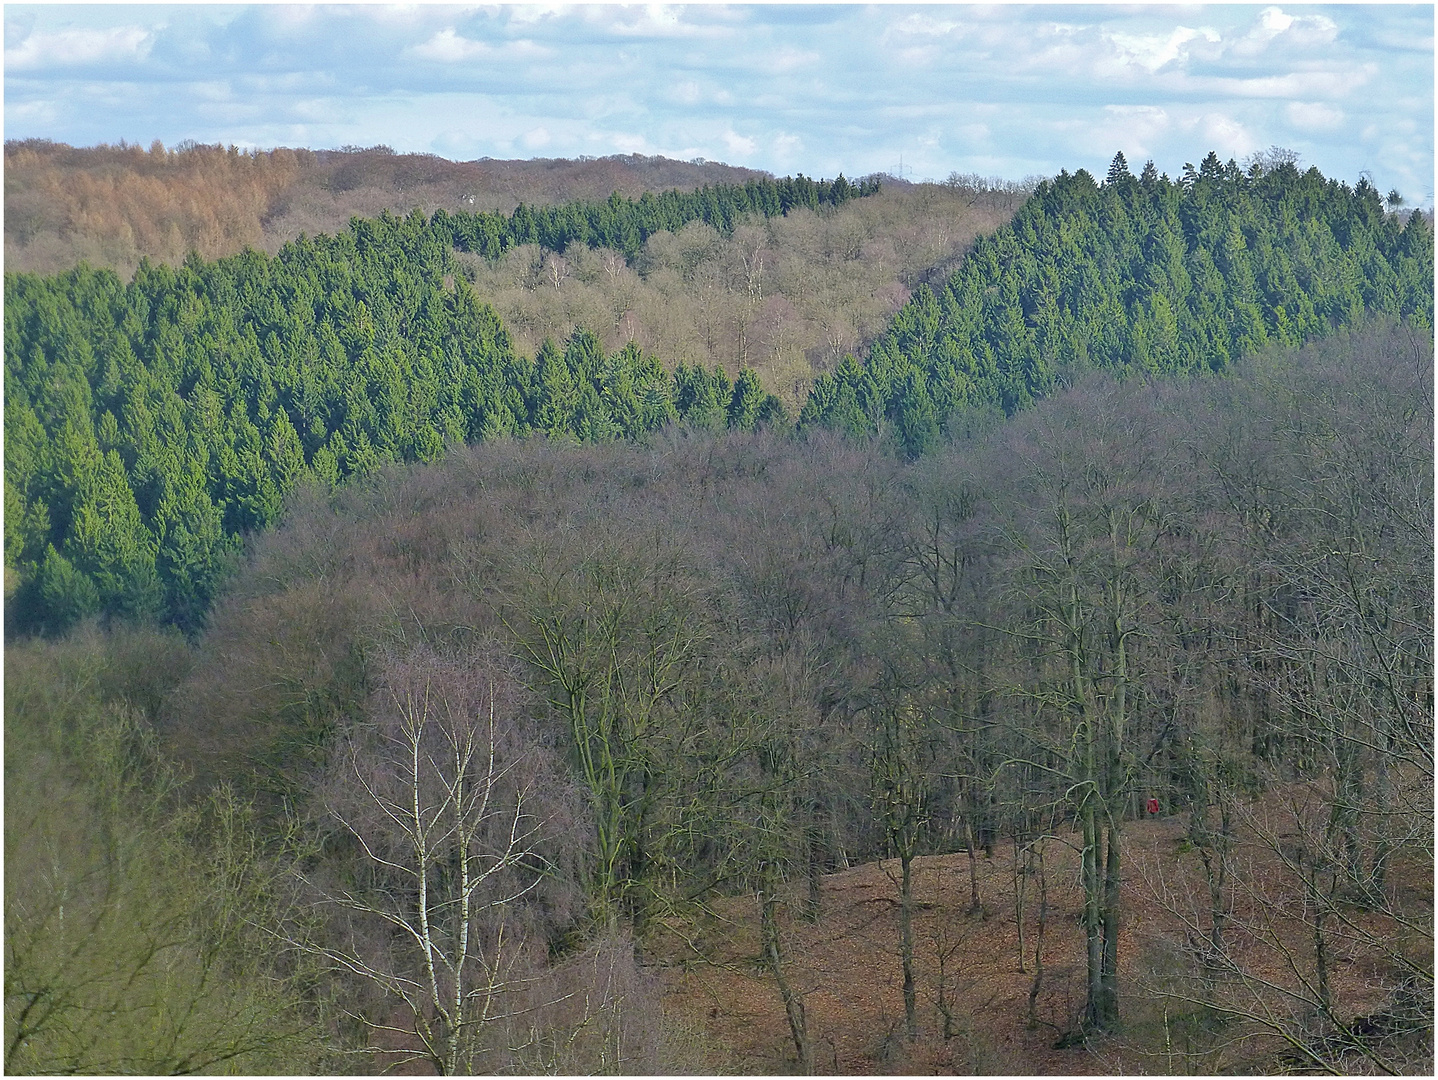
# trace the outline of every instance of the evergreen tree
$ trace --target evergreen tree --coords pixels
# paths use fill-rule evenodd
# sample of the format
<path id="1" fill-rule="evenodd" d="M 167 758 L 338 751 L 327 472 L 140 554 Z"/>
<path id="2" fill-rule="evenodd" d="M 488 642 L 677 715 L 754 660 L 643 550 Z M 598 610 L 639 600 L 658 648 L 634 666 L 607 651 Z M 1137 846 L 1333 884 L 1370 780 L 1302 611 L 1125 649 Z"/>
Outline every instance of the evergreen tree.
<path id="1" fill-rule="evenodd" d="M 499 214 L 435 213 L 428 223 L 435 236 L 460 249 L 495 259 L 516 246 L 532 243 L 561 254 L 573 243 L 613 248 L 634 259 L 650 236 L 659 231 L 677 231 L 690 221 L 701 221 L 723 233 L 730 233 L 743 215 L 779 216 L 800 207 L 840 206 L 851 199 L 866 197 L 880 190 L 876 178 L 854 185 L 841 175 L 833 181 L 813 181 L 801 175 L 792 178 L 751 180 L 742 185 L 711 185 L 689 192 L 646 193 L 635 201 L 614 193 L 602 203 L 574 201 L 551 207 L 529 207 L 522 204 L 507 218 Z"/>
<path id="2" fill-rule="evenodd" d="M 1105 183 L 1111 185 L 1118 183 L 1122 180 L 1133 178 L 1123 153 L 1119 150 L 1113 159 L 1108 171 Z"/>
<path id="3" fill-rule="evenodd" d="M 87 614 L 130 618 L 157 614 L 185 628 L 198 629 L 220 579 L 246 535 L 276 522 L 286 494 L 307 475 L 330 486 L 394 461 L 431 461 L 455 442 L 544 431 L 552 437 L 599 441 L 644 435 L 681 415 L 701 426 L 725 426 L 732 392 L 723 370 L 695 371 L 683 411 L 675 406 L 678 389 L 657 359 L 632 345 L 607 356 L 598 337 L 581 328 L 560 348 L 548 341 L 534 360 L 517 355 L 501 321 L 462 278 L 452 247 L 466 219 L 416 214 L 353 220 L 344 234 L 299 238 L 272 258 L 253 251 L 211 263 L 194 255 L 179 269 L 144 262 L 126 286 L 113 273 L 80 267 L 60 276 L 6 275 L 6 560 L 20 583 L 13 628 L 57 630 Z M 649 234 L 622 219 L 640 205 L 654 228 L 670 227 L 705 206 L 720 218 L 753 208 L 780 213 L 782 183 L 765 181 L 743 198 L 669 195 L 545 210 L 520 207 L 510 223 L 551 240 L 636 243 Z M 734 414 L 743 426 L 782 415 L 750 375 Z M 819 201 L 857 197 L 874 189 L 849 185 L 814 195 Z M 475 236 L 503 236 L 487 225 Z"/>
<path id="4" fill-rule="evenodd" d="M 765 395 L 757 376 L 752 370 L 746 368 L 741 371 L 734 385 L 727 411 L 727 422 L 730 429 L 746 431 L 752 431 L 757 424 L 760 409 L 764 402 Z"/>
<path id="5" fill-rule="evenodd" d="M 1097 366 L 1165 373 L 1223 369 L 1236 356 L 1276 340 L 1295 343 L 1377 313 L 1395 314 L 1427 328 L 1433 320 L 1433 250 L 1427 222 L 1416 216 L 1401 230 L 1370 185 L 1347 186 L 1285 161 L 1268 171 L 1246 172 L 1210 152 L 1176 184 L 1156 175 L 1151 162 L 1135 182 L 1120 151 L 1101 187 L 1083 170 L 1041 185 L 1008 225 L 978 243 L 939 293 L 921 285 L 872 346 L 866 365 L 841 366 L 816 381 L 799 423 L 874 433 L 882 416 L 893 423 L 909 453 L 964 410 L 997 406 L 1010 414 L 1050 391 L 1059 373 Z"/>

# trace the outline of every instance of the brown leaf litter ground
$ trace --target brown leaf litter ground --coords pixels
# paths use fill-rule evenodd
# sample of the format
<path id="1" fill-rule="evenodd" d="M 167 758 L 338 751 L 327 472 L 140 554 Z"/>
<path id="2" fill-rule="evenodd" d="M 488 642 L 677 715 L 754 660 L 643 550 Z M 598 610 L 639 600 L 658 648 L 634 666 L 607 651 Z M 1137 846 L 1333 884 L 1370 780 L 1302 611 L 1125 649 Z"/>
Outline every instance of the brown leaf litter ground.
<path id="1" fill-rule="evenodd" d="M 1046 845 L 1047 917 L 1036 1026 L 1027 1022 L 1038 906 L 1038 879 L 1026 879 L 1025 953 L 1021 970 L 1014 908 L 1014 855 L 1010 847 L 974 860 L 982 908 L 970 910 L 970 858 L 964 853 L 916 858 L 914 930 L 919 1038 L 906 1040 L 898 931 L 898 860 L 843 869 L 822 879 L 820 915 L 813 923 L 790 917 L 783 922 L 788 980 L 804 997 L 816 1071 L 840 1074 L 912 1074 L 1105 1075 L 1188 1071 L 1219 1059 L 1184 1059 L 1167 1033 L 1163 1000 L 1144 991 L 1183 950 L 1184 926 L 1156 897 L 1167 895 L 1178 909 L 1194 901 L 1198 856 L 1187 849 L 1185 820 L 1169 817 L 1124 826 L 1125 888 L 1120 943 L 1120 988 L 1124 1027 L 1120 1035 L 1056 1049 L 1060 1034 L 1074 1031 L 1084 1003 L 1085 969 L 1077 836 L 1052 837 Z M 771 974 L 759 962 L 758 909 L 753 897 L 733 897 L 717 904 L 697 943 L 708 959 L 676 943 L 661 968 L 666 1011 L 694 1026 L 727 1051 L 731 1068 L 744 1073 L 793 1073 L 797 1063 L 782 1004 Z M 1250 968 L 1279 982 L 1286 978 L 1281 953 L 1247 932 L 1295 894 L 1269 863 L 1254 879 L 1271 884 L 1256 897 L 1236 889 L 1232 942 Z M 1382 1004 L 1373 967 L 1335 942 L 1334 992 L 1353 1013 Z M 1247 1041 L 1223 1061 L 1227 1068 L 1268 1061 L 1279 1047 L 1261 1039 Z M 1242 854 L 1251 868 L 1265 862 L 1262 845 L 1249 843 Z M 1286 944 L 1302 962 L 1313 939 L 1298 935 Z M 946 1039 L 939 1001 L 941 982 L 951 1016 Z"/>

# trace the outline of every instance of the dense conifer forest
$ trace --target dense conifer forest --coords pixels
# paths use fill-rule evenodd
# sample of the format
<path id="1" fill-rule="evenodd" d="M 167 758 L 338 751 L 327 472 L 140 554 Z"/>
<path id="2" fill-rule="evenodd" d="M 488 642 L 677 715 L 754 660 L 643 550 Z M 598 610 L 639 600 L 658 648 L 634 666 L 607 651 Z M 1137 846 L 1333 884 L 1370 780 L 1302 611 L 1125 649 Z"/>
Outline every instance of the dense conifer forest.
<path id="1" fill-rule="evenodd" d="M 702 229 L 740 253 L 754 237 L 883 205 L 882 185 L 758 179 L 667 194 L 354 218 L 347 230 L 208 260 L 6 276 L 6 1071 L 481 1072 L 1138 1072 L 1431 1072 L 1433 1056 L 1433 235 L 1426 217 L 1388 215 L 1376 193 L 1271 161 L 1246 169 L 1210 156 L 1175 182 L 1117 160 L 1102 184 L 1082 171 L 1046 182 L 958 261 L 946 244 L 873 339 L 830 354 L 801 409 L 750 367 L 662 354 L 581 324 L 522 350 L 484 288 L 529 249 L 577 263 L 606 252 L 632 270 Z M 947 212 L 1015 191 L 955 180 L 931 199 Z"/>
<path id="2" fill-rule="evenodd" d="M 878 193 L 834 205 L 798 206 L 779 216 L 743 213 L 730 229 L 718 213 L 651 235 L 636 255 L 573 240 L 560 252 L 521 242 L 496 259 L 459 251 L 461 269 L 500 315 L 518 351 L 533 356 L 547 337 L 563 343 L 578 327 L 594 332 L 611 354 L 632 342 L 673 366 L 723 367 L 731 379 L 748 366 L 796 413 L 815 375 L 872 341 L 921 280 L 943 281 L 974 238 L 1004 223 L 1034 184 L 953 175 L 943 184 L 914 184 L 889 176 Z M 192 251 L 211 261 L 254 249 L 272 255 L 301 236 L 343 233 L 353 217 L 406 216 L 412 211 L 503 223 L 503 231 L 520 204 L 542 216 L 575 201 L 601 214 L 614 196 L 635 205 L 647 194 L 653 209 L 705 187 L 732 192 L 754 182 L 779 191 L 769 175 L 705 160 L 681 161 L 632 155 L 593 159 L 453 162 L 429 155 L 397 154 L 385 147 L 257 151 L 193 144 L 78 148 L 37 140 L 6 142 L 5 263 L 9 271 L 64 272 L 82 262 L 130 281 L 143 258 L 179 269 Z"/>
<path id="3" fill-rule="evenodd" d="M 1406 225 L 1385 211 L 1379 192 L 1364 180 L 1355 190 L 1286 161 L 1276 168 L 1224 166 L 1213 152 L 1176 182 L 1158 174 L 1151 164 L 1135 179 L 1120 154 L 1102 185 L 1084 172 L 1061 175 L 1035 192 L 1010 225 L 978 243 L 960 270 L 936 291 L 922 286 L 874 344 L 866 365 L 849 360 L 817 382 L 802 419 L 862 432 L 889 425 L 915 456 L 947 429 L 951 417 L 973 408 L 1000 408 L 1009 415 L 1050 391 L 1060 377 L 1092 367 L 1170 374 L 1223 369 L 1233 358 L 1272 342 L 1293 345 L 1377 312 L 1433 325 L 1433 233 L 1422 213 L 1414 210 Z"/>
<path id="4" fill-rule="evenodd" d="M 668 191 L 657 196 L 646 193 L 637 200 L 624 200 L 617 193 L 601 204 L 573 201 L 557 207 L 528 208 L 522 204 L 511 214 L 436 214 L 432 226 L 443 234 L 447 228 L 452 246 L 493 259 L 522 244 L 532 244 L 561 254 L 573 243 L 619 251 L 632 261 L 649 237 L 660 231 L 676 232 L 691 221 L 699 221 L 728 234 L 744 216 L 775 217 L 805 206 L 809 209 L 842 205 L 852 197 L 864 197 L 880 190 L 877 178 L 851 185 L 841 175 L 834 181 L 813 181 L 801 175 L 776 181 L 750 181 L 744 185 L 710 185 L 693 192 Z"/>
<path id="5" fill-rule="evenodd" d="M 586 440 L 639 437 L 671 420 L 748 429 L 783 418 L 783 407 L 745 370 L 732 385 L 724 371 L 679 367 L 672 373 L 632 344 L 608 356 L 593 334 L 577 329 L 562 348 L 547 340 L 533 359 L 516 355 L 501 322 L 458 275 L 450 239 L 454 219 L 417 215 L 357 222 L 342 236 L 296 240 L 273 259 L 254 251 L 210 264 L 197 258 L 178 270 L 144 264 L 127 287 L 109 272 L 78 269 L 57 277 L 6 276 L 7 536 L 24 583 L 11 615 L 17 625 L 62 628 L 90 612 L 166 618 L 183 626 L 198 627 L 224 563 L 243 535 L 275 522 L 285 496 L 304 471 L 331 483 L 369 472 L 381 461 L 433 460 L 450 444 L 534 432 Z"/>

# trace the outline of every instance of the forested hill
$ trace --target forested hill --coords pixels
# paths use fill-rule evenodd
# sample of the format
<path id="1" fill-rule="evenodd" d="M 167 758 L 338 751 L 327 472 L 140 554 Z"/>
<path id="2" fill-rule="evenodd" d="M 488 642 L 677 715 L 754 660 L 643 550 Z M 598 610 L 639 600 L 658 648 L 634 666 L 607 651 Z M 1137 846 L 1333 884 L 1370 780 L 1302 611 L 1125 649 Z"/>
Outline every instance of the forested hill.
<path id="1" fill-rule="evenodd" d="M 501 322 L 458 273 L 447 223 L 416 214 L 354 222 L 346 233 L 295 241 L 274 258 L 252 251 L 213 263 L 194 256 L 180 269 L 144 264 L 128 286 L 110 272 L 80 268 L 51 278 L 7 274 L 5 287 L 6 567 L 20 579 L 6 618 L 8 629 L 61 628 L 90 613 L 162 617 L 189 628 L 199 624 L 223 567 L 246 533 L 275 521 L 285 495 L 304 473 L 329 483 L 370 471 L 385 460 L 432 460 L 449 444 L 530 431 L 586 440 L 633 437 L 677 418 L 699 425 L 747 428 L 781 417 L 783 409 L 748 370 L 732 384 L 725 372 L 680 366 L 672 373 L 632 343 L 609 355 L 591 332 L 576 330 L 562 349 L 547 341 L 534 359 L 517 354 Z"/>
<path id="2" fill-rule="evenodd" d="M 192 249 L 213 260 L 253 247 L 273 254 L 298 235 L 341 232 L 351 217 L 377 218 L 383 211 L 487 210 L 509 215 L 518 205 L 543 206 L 577 199 L 601 202 L 615 192 L 627 196 L 768 178 L 765 173 L 710 161 L 622 155 L 601 158 L 453 161 L 427 154 L 398 154 L 386 146 L 332 150 L 282 148 L 266 151 L 184 142 L 168 149 L 157 140 L 148 149 L 131 143 L 78 147 L 29 138 L 5 142 L 5 263 L 9 269 L 49 273 L 66 270 L 80 262 L 112 268 L 128 280 L 144 256 L 178 266 Z"/>
<path id="3" fill-rule="evenodd" d="M 1009 414 L 1048 392 L 1062 373 L 1092 367 L 1183 373 L 1222 368 L 1237 356 L 1268 343 L 1294 344 L 1355 321 L 1367 313 L 1385 313 L 1431 327 L 1433 318 L 1433 233 L 1417 210 L 1404 226 L 1384 211 L 1379 194 L 1364 180 L 1355 189 L 1292 165 L 1244 170 L 1211 154 L 1176 182 L 1157 174 L 1151 162 L 1136 179 L 1119 154 L 1102 186 L 1083 170 L 1042 185 L 1007 225 L 979 243 L 938 293 L 921 286 L 861 364 L 850 357 L 816 382 L 800 421 L 866 433 L 890 427 L 913 456 L 937 439 L 967 407 L 999 407 Z"/>
<path id="4" fill-rule="evenodd" d="M 62 629 L 87 614 L 157 617 L 191 628 L 200 625 L 221 574 L 245 534 L 274 522 L 287 492 L 306 474 L 330 485 L 390 461 L 429 461 L 455 443 L 530 433 L 588 441 L 640 436 L 673 421 L 746 430 L 781 419 L 785 409 L 740 358 L 738 376 L 653 355 L 633 342 L 606 345 L 577 318 L 562 347 L 545 340 L 531 360 L 468 282 L 455 245 L 495 257 L 518 243 L 572 252 L 603 244 L 631 254 L 650 236 L 690 221 L 696 230 L 730 230 L 741 215 L 771 217 L 872 194 L 875 185 L 796 178 L 513 212 L 354 219 L 345 233 L 297 239 L 273 257 L 252 251 L 211 263 L 194 254 L 180 269 L 144 263 L 131 282 L 82 266 L 57 277 L 5 276 L 7 630 Z M 921 285 L 861 365 L 850 357 L 815 383 L 800 420 L 863 434 L 891 430 L 913 456 L 938 439 L 968 406 L 1018 409 L 1046 392 L 1066 369 L 1131 366 L 1162 373 L 1216 369 L 1266 341 L 1297 342 L 1375 312 L 1433 324 L 1432 231 L 1419 214 L 1401 227 L 1366 184 L 1354 189 L 1290 167 L 1247 173 L 1212 156 L 1176 184 L 1148 170 L 1137 180 L 1118 161 L 1102 187 L 1082 172 L 1044 184 L 1007 227 L 979 243 L 938 295 Z M 761 315 L 763 246 L 742 250 L 749 320 Z M 851 243 L 850 266 L 867 249 Z"/>

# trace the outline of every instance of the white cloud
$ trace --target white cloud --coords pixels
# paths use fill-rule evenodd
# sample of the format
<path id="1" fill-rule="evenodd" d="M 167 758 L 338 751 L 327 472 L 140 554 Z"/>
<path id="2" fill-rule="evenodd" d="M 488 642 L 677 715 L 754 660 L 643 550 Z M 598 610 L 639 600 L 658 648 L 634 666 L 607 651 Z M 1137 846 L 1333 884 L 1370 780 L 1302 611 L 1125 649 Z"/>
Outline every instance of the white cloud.
<path id="1" fill-rule="evenodd" d="M 123 26 L 106 29 L 68 29 L 51 32 L 37 31 L 28 35 L 17 48 L 3 51 L 6 71 L 30 71 L 63 66 L 77 66 L 116 61 L 141 61 L 148 55 L 154 40 L 152 32 L 136 26 Z"/>
<path id="2" fill-rule="evenodd" d="M 775 73 L 787 73 L 816 63 L 822 59 L 821 55 L 816 52 L 798 49 L 791 46 L 784 46 L 762 63 L 764 68 Z"/>
<path id="3" fill-rule="evenodd" d="M 1197 28 L 1178 26 L 1166 35 L 1142 35 L 1119 33 L 1108 33 L 1104 36 L 1116 47 L 1120 64 L 1139 66 L 1151 74 L 1176 61 L 1188 61 L 1189 44 L 1197 39 L 1216 44 L 1222 39 L 1217 31 L 1209 27 Z"/>
<path id="4" fill-rule="evenodd" d="M 1327 17 L 1319 15 L 1294 17 L 1278 7 L 1272 6 L 1262 10 L 1248 33 L 1232 43 L 1232 51 L 1236 56 L 1255 57 L 1267 51 L 1272 44 L 1283 38 L 1283 43 L 1302 48 L 1333 42 L 1337 35 L 1337 24 Z"/>
<path id="5" fill-rule="evenodd" d="M 1294 22 L 1294 18 L 1275 6 L 1263 10 L 1260 16 L 1260 24 L 1266 32 L 1275 35 L 1288 29 Z"/>
<path id="6" fill-rule="evenodd" d="M 570 5 L 559 3 L 525 3 L 505 9 L 508 21 L 517 24 L 535 24 L 553 17 L 565 15 L 571 12 Z"/>
<path id="7" fill-rule="evenodd" d="M 525 147 L 532 150 L 538 149 L 547 145 L 552 141 L 549 131 L 545 127 L 540 126 L 525 133 L 521 140 Z"/>
<path id="8" fill-rule="evenodd" d="M 960 27 L 960 23 L 951 20 L 934 18 L 927 13 L 909 15 L 886 28 L 880 38 L 880 44 L 888 44 L 897 38 L 912 37 L 930 38 L 947 35 Z"/>
<path id="9" fill-rule="evenodd" d="M 728 28 L 714 25 L 711 18 L 724 15 L 722 9 L 716 8 L 653 4 L 636 7 L 611 4 L 594 4 L 579 7 L 583 19 L 618 37 L 675 39 L 711 38 L 728 35 Z"/>
<path id="10" fill-rule="evenodd" d="M 956 39 L 962 35 L 961 23 L 952 20 L 935 18 L 926 13 L 909 15 L 886 28 L 879 38 L 879 46 L 893 49 L 892 57 L 903 68 L 927 67 L 942 59 L 947 49 L 952 49 L 953 42 L 945 40 L 952 34 Z"/>
<path id="11" fill-rule="evenodd" d="M 402 52 L 403 56 L 443 63 L 456 63 L 481 58 L 491 58 L 503 56 L 518 58 L 549 55 L 552 51 L 528 40 L 505 41 L 495 45 L 463 37 L 452 27 L 438 31 L 429 39 L 421 44 L 408 47 Z"/>
<path id="12" fill-rule="evenodd" d="M 1174 121 L 1168 110 L 1159 106 L 1110 106 L 1105 107 L 1105 121 L 1095 127 L 1093 145 L 1105 147 L 1112 146 L 1123 151 L 1131 164 L 1136 166 L 1154 155 L 1159 141 L 1173 129 Z"/>
<path id="13" fill-rule="evenodd" d="M 1325 16 L 1314 15 L 1297 18 L 1287 32 L 1287 36 L 1296 44 L 1306 47 L 1319 44 L 1327 44 L 1335 42 L 1339 32 L 1337 23 Z M 1428 44 L 1431 51 L 1431 36 Z"/>
<path id="14" fill-rule="evenodd" d="M 986 142 L 992 137 L 992 131 L 988 124 L 980 122 L 961 124 L 949 129 L 950 139 L 959 139 L 968 144 L 977 144 Z"/>
<path id="15" fill-rule="evenodd" d="M 267 23 L 272 29 L 283 32 L 293 33 L 314 27 L 320 19 L 320 9 L 314 5 L 294 4 L 285 4 L 265 8 L 263 12 Z M 380 13 L 376 8 L 376 15 Z"/>
<path id="16" fill-rule="evenodd" d="M 743 155 L 752 155 L 757 148 L 757 142 L 752 138 L 741 136 L 731 130 L 725 133 L 723 137 L 726 145 L 731 153 Z"/>
<path id="17" fill-rule="evenodd" d="M 454 28 L 447 28 L 438 32 L 431 38 L 422 44 L 406 48 L 405 54 L 413 57 L 441 62 L 459 62 L 490 53 L 492 49 L 483 43 L 469 40 L 458 35 Z"/>
<path id="18" fill-rule="evenodd" d="M 1198 126 L 1206 146 L 1215 150 L 1222 159 L 1240 159 L 1262 148 L 1263 142 L 1248 132 L 1242 123 L 1225 113 L 1211 113 L 1203 116 Z"/>
<path id="19" fill-rule="evenodd" d="M 12 107 L 7 106 L 7 115 L 16 120 L 44 125 L 52 125 L 61 116 L 53 101 L 27 101 Z"/>
<path id="20" fill-rule="evenodd" d="M 605 142 L 615 150 L 621 153 L 652 153 L 648 140 L 640 134 L 613 132 L 595 136 L 592 138 Z"/>
<path id="21" fill-rule="evenodd" d="M 293 101 L 288 111 L 293 119 L 317 124 L 322 123 L 335 123 L 344 118 L 334 99 L 320 98 L 304 98 Z"/>
<path id="22" fill-rule="evenodd" d="M 1276 75 L 1245 78 L 1215 76 L 1189 79 L 1186 84 L 1194 90 L 1231 97 L 1258 99 L 1282 99 L 1345 98 L 1366 84 L 1377 73 L 1367 66 L 1359 68 L 1305 71 Z"/>
<path id="23" fill-rule="evenodd" d="M 228 103 L 235 98 L 234 87 L 230 81 L 225 79 L 198 81 L 187 84 L 187 93 L 199 100 L 214 103 Z"/>
<path id="24" fill-rule="evenodd" d="M 786 133 L 778 133 L 773 140 L 773 145 L 775 153 L 787 159 L 802 150 L 804 144 L 800 137 Z"/>
<path id="25" fill-rule="evenodd" d="M 1343 111 L 1321 103 L 1295 101 L 1288 104 L 1285 109 L 1285 115 L 1294 126 L 1304 131 L 1317 132 L 1333 130 L 1343 125 L 1346 118 Z"/>

